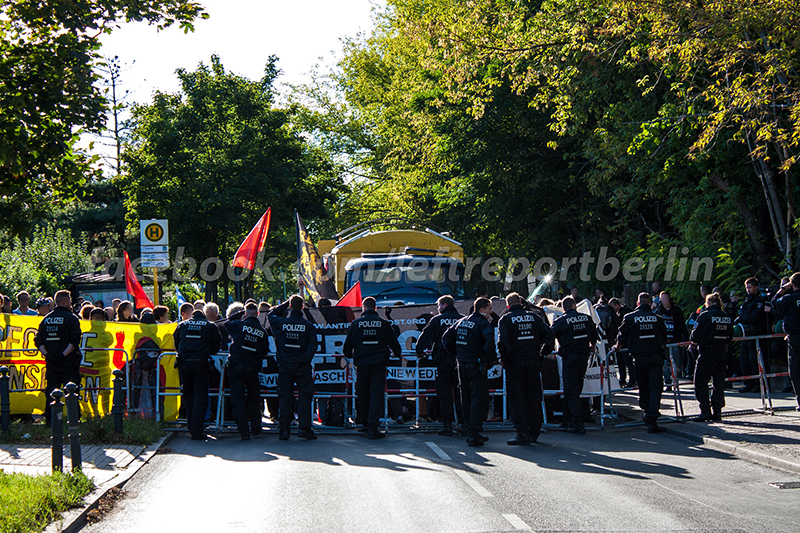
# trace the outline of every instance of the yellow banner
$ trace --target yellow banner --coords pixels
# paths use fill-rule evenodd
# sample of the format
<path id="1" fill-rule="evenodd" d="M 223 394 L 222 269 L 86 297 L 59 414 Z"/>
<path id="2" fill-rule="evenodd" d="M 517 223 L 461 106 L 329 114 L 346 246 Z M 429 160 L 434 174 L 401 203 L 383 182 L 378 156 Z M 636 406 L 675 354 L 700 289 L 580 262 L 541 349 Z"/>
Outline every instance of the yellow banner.
<path id="1" fill-rule="evenodd" d="M 90 416 L 110 414 L 112 404 L 113 370 L 118 369 L 129 372 L 131 382 L 134 378 L 133 362 L 139 349 L 140 354 L 148 349 L 170 352 L 174 350 L 173 334 L 176 324 L 157 325 L 92 321 L 81 320 L 82 335 L 81 348 L 83 355 L 80 367 L 82 381 L 81 386 L 81 411 L 84 416 Z M 45 403 L 45 359 L 35 347 L 34 339 L 42 317 L 0 314 L 0 365 L 8 366 L 11 372 L 10 389 L 33 390 L 29 392 L 16 392 L 11 394 L 11 414 L 43 414 Z M 178 371 L 174 368 L 175 356 L 170 354 L 162 357 L 159 370 L 159 381 L 163 390 L 170 393 L 179 392 L 179 382 Z M 179 404 L 178 396 L 165 396 L 162 401 L 164 419 L 169 421 L 177 419 Z M 136 391 L 137 397 L 145 391 Z"/>

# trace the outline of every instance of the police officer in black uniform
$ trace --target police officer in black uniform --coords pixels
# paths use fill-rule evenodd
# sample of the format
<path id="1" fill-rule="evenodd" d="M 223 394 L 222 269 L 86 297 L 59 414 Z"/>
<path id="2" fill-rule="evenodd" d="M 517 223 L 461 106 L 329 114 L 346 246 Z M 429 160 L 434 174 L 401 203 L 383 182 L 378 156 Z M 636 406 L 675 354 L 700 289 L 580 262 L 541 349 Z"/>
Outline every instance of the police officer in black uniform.
<path id="1" fill-rule="evenodd" d="M 72 313 L 71 302 L 71 294 L 67 291 L 58 291 L 55 295 L 55 309 L 47 314 L 42 320 L 35 338 L 35 344 L 45 358 L 46 401 L 45 410 L 45 416 L 49 426 L 51 419 L 51 410 L 49 406 L 53 399 L 51 395 L 52 391 L 70 382 L 81 385 L 80 364 L 82 357 L 80 350 L 82 334 L 78 317 Z"/>
<path id="2" fill-rule="evenodd" d="M 523 309 L 521 296 L 515 292 L 508 294 L 505 301 L 509 311 L 501 317 L 498 323 L 500 360 L 506 371 L 510 412 L 517 433 L 516 437 L 506 442 L 510 445 L 525 445 L 538 440 L 543 420 L 542 409 L 542 390 L 539 364 L 541 356 L 551 353 L 554 347 L 554 335 L 546 323 L 533 311 Z"/>
<path id="3" fill-rule="evenodd" d="M 262 327 L 257 317 L 259 309 L 255 303 L 248 303 L 244 310 L 232 313 L 225 324 L 227 334 L 231 339 L 227 364 L 227 373 L 229 381 L 231 406 L 238 430 L 243 440 L 250 440 L 251 435 L 256 436 L 261 433 L 261 407 L 260 386 L 258 374 L 269 349 L 266 331 Z"/>
<path id="4" fill-rule="evenodd" d="M 696 362 L 694 377 L 695 396 L 700 405 L 701 414 L 696 421 L 721 420 L 721 410 L 725 404 L 724 395 L 725 375 L 728 349 L 733 337 L 733 319 L 722 310 L 722 299 L 720 294 L 714 293 L 706 297 L 705 305 L 706 309 L 697 317 L 697 324 L 690 337 L 691 342 L 699 346 L 699 356 Z M 712 380 L 712 394 L 709 402 L 708 384 Z"/>
<path id="5" fill-rule="evenodd" d="M 616 349 L 627 348 L 635 364 L 636 377 L 639 387 L 639 406 L 645 411 L 644 420 L 648 428 L 648 433 L 660 433 L 664 429 L 657 425 L 663 385 L 663 363 L 666 358 L 666 327 L 663 319 L 655 314 L 651 308 L 651 296 L 643 291 L 638 297 L 638 305 L 636 310 L 624 316 L 619 332 Z"/>
<path id="6" fill-rule="evenodd" d="M 294 389 L 296 384 L 298 392 L 298 418 L 299 428 L 298 437 L 310 440 L 318 438 L 312 429 L 311 408 L 314 392 L 314 381 L 312 361 L 317 349 L 317 338 L 314 325 L 303 317 L 303 297 L 294 294 L 285 302 L 269 311 L 268 316 L 271 331 L 276 341 L 277 362 L 279 368 L 277 381 L 279 400 L 279 440 L 285 440 L 289 438 L 291 421 L 293 417 Z M 287 307 L 291 309 L 290 316 L 286 319 L 285 314 Z"/>
<path id="7" fill-rule="evenodd" d="M 490 397 L 487 372 L 496 362 L 497 354 L 493 329 L 490 322 L 492 314 L 492 307 L 490 299 L 481 297 L 476 300 L 474 306 L 475 311 L 467 317 L 461 319 L 454 325 L 447 329 L 443 337 L 443 344 L 450 354 L 455 354 L 457 359 L 464 417 L 467 424 L 467 445 L 473 447 L 481 446 L 489 439 L 480 434 L 487 415 Z"/>
<path id="8" fill-rule="evenodd" d="M 740 309 L 739 315 L 734 322 L 741 324 L 743 328 L 745 336 L 765 335 L 768 330 L 765 308 L 766 300 L 761 294 L 758 278 L 750 277 L 745 282 L 747 297 Z M 759 373 L 758 360 L 759 340 L 746 340 L 740 342 L 740 366 L 743 375 L 755 375 Z M 745 386 L 738 391 L 741 393 L 748 393 L 759 389 L 758 379 L 745 380 Z"/>
<path id="9" fill-rule="evenodd" d="M 401 357 L 401 348 L 390 322 L 380 317 L 376 311 L 376 300 L 372 297 L 365 297 L 362 302 L 362 315 L 350 324 L 342 352 L 346 357 L 353 360 L 357 370 L 356 381 L 356 391 L 362 420 L 366 420 L 367 435 L 371 439 L 385 438 L 385 434 L 377 429 L 382 412 L 386 378 L 386 367 L 391 352 L 397 357 Z"/>
<path id="10" fill-rule="evenodd" d="M 425 352 L 429 350 L 437 369 L 435 384 L 436 392 L 439 401 L 444 428 L 438 433 L 443 436 L 453 436 L 454 408 L 454 401 L 459 403 L 458 409 L 460 412 L 460 396 L 452 394 L 458 385 L 458 371 L 455 357 L 447 352 L 442 343 L 442 337 L 447 329 L 452 326 L 463 317 L 455 307 L 454 299 L 449 295 L 443 295 L 437 301 L 439 314 L 431 318 L 423 330 L 416 344 L 416 352 L 418 356 L 423 356 Z"/>
<path id="11" fill-rule="evenodd" d="M 208 405 L 209 380 L 210 376 L 211 356 L 219 352 L 221 340 L 219 329 L 214 323 L 208 321 L 202 311 L 196 310 L 189 319 L 178 324 L 174 334 L 174 342 L 177 355 L 176 365 L 178 369 L 183 389 L 182 402 L 186 410 L 187 424 L 192 440 L 205 440 L 204 421 Z"/>
<path id="12" fill-rule="evenodd" d="M 800 411 L 800 273 L 795 273 L 790 276 L 789 283 L 782 286 L 773 299 L 773 304 L 778 311 L 784 315 L 783 322 L 783 331 L 788 334 L 789 347 L 788 358 L 788 365 L 790 382 L 794 390 L 798 403 L 796 410 Z"/>
<path id="13" fill-rule="evenodd" d="M 594 350 L 596 343 L 599 339 L 595 323 L 589 315 L 579 313 L 576 309 L 576 301 L 571 297 L 567 297 L 562 300 L 562 306 L 565 312 L 562 316 L 556 319 L 552 327 L 554 333 L 559 342 L 559 354 L 562 359 L 564 398 L 564 403 L 572 419 L 568 431 L 573 433 L 582 434 L 586 433 L 584 422 L 585 417 L 580 396 L 582 392 L 585 375 L 590 355 Z"/>

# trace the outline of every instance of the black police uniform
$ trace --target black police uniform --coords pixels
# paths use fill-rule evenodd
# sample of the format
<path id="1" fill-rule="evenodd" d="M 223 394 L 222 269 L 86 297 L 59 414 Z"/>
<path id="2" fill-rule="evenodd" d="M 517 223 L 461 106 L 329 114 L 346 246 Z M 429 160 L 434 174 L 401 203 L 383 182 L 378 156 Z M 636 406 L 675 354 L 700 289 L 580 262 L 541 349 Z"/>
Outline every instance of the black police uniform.
<path id="1" fill-rule="evenodd" d="M 629 353 L 624 350 L 620 350 L 617 354 L 617 359 L 619 375 L 620 385 L 634 387 L 637 385 L 636 380 L 634 363 Z M 624 316 L 634 311 L 626 305 L 622 305 L 616 315 L 616 331 L 612 342 L 616 341 L 621 323 Z"/>
<path id="2" fill-rule="evenodd" d="M 260 435 L 262 418 L 261 407 L 261 389 L 258 375 L 269 349 L 267 334 L 256 317 L 247 317 L 242 320 L 238 314 L 226 322 L 226 333 L 231 339 L 227 364 L 227 373 L 229 382 L 231 406 L 238 430 L 243 440 L 247 440 L 252 435 Z"/>
<path id="3" fill-rule="evenodd" d="M 517 432 L 517 437 L 509 441 L 509 444 L 524 444 L 538 440 L 543 421 L 542 406 L 542 392 L 540 372 L 540 356 L 550 354 L 554 347 L 554 333 L 535 312 L 526 310 L 520 305 L 513 305 L 498 321 L 500 357 L 506 371 L 509 404 L 511 417 Z"/>
<path id="4" fill-rule="evenodd" d="M 35 345 L 40 348 L 44 346 L 47 352 L 45 359 L 46 400 L 45 411 L 45 417 L 49 424 L 51 417 L 51 410 L 49 406 L 53 399 L 51 395 L 52 391 L 70 382 L 74 383 L 80 387 L 81 383 L 80 364 L 82 357 L 80 349 L 82 336 L 79 319 L 69 309 L 59 306 L 45 316 L 40 323 L 35 339 Z M 62 352 L 70 345 L 75 349 L 65 357 Z"/>
<path id="5" fill-rule="evenodd" d="M 666 327 L 663 319 L 655 314 L 646 304 L 638 307 L 623 318 L 617 342 L 622 349 L 627 347 L 635 365 L 636 376 L 639 388 L 639 405 L 645 412 L 644 419 L 648 426 L 648 431 L 659 431 L 657 420 L 660 415 L 659 411 L 663 386 L 662 368 L 666 353 Z"/>
<path id="6" fill-rule="evenodd" d="M 383 407 L 387 364 L 391 351 L 397 357 L 401 357 L 401 348 L 390 322 L 380 317 L 375 310 L 366 311 L 350 325 L 343 348 L 344 355 L 348 358 L 352 358 L 357 369 L 356 382 L 356 389 L 362 420 L 366 419 L 366 428 L 370 438 L 380 438 L 384 435 L 377 430 Z"/>
<path id="7" fill-rule="evenodd" d="M 723 311 L 720 305 L 710 305 L 708 309 L 700 314 L 697 319 L 697 324 L 691 335 L 690 340 L 699 345 L 699 354 L 695 367 L 694 379 L 695 395 L 700 405 L 702 420 L 714 419 L 721 420 L 721 411 L 725 404 L 724 395 L 725 375 L 728 349 L 733 337 L 733 319 Z M 708 382 L 712 381 L 712 394 L 709 402 Z"/>
<path id="8" fill-rule="evenodd" d="M 311 408 L 314 392 L 314 382 L 312 361 L 317 349 L 317 338 L 314 325 L 304 318 L 302 310 L 292 310 L 288 319 L 284 315 L 289 305 L 288 301 L 270 310 L 268 317 L 271 331 L 276 341 L 276 358 L 279 368 L 277 381 L 279 400 L 279 424 L 280 438 L 284 439 L 288 438 L 293 414 L 294 386 L 298 388 L 298 423 L 300 431 L 299 436 L 306 438 L 315 438 L 311 429 L 312 421 Z"/>
<path id="9" fill-rule="evenodd" d="M 747 298 L 741 306 L 739 315 L 734 322 L 743 325 L 745 336 L 763 335 L 767 333 L 767 316 L 764 310 L 765 298 L 758 293 Z M 743 375 L 755 375 L 759 373 L 757 352 L 759 345 L 757 340 L 748 340 L 740 342 L 740 366 Z M 745 387 L 740 392 L 752 391 L 760 387 L 757 379 L 745 380 Z"/>
<path id="10" fill-rule="evenodd" d="M 458 371 L 455 357 L 446 351 L 442 343 L 442 337 L 447 329 L 452 326 L 463 317 L 454 306 L 450 305 L 440 314 L 432 317 L 421 333 L 416 345 L 416 352 L 418 356 L 423 355 L 424 351 L 430 348 L 432 357 L 437 369 L 435 387 L 440 406 L 444 427 L 443 434 L 452 434 L 452 425 L 455 419 L 454 414 L 454 401 L 459 405 L 455 406 L 460 413 L 461 409 L 461 400 L 459 395 L 454 395 L 453 391 L 458 387 Z"/>
<path id="11" fill-rule="evenodd" d="M 795 291 L 791 293 L 774 299 L 773 304 L 778 311 L 784 315 L 783 320 L 783 331 L 788 334 L 789 340 L 789 348 L 788 357 L 789 375 L 798 403 L 798 409 L 800 409 L 800 291 Z"/>
<path id="12" fill-rule="evenodd" d="M 564 402 L 572 418 L 572 427 L 577 432 L 585 432 L 583 422 L 587 413 L 583 413 L 580 396 L 582 392 L 584 379 L 590 355 L 592 345 L 598 341 L 596 325 L 590 316 L 572 309 L 554 321 L 552 329 L 559 342 L 559 354 L 562 359 Z"/>
<path id="13" fill-rule="evenodd" d="M 467 317 L 461 319 L 454 325 L 447 329 L 443 337 L 443 344 L 450 354 L 455 353 L 457 359 L 464 418 L 468 425 L 468 437 L 467 441 L 470 446 L 481 446 L 486 439 L 479 434 L 488 413 L 489 400 L 488 371 L 495 363 L 497 356 L 493 326 L 480 313 L 474 312 Z"/>
<path id="14" fill-rule="evenodd" d="M 207 319 L 201 311 L 195 311 L 190 319 L 179 323 L 174 334 L 174 342 L 177 355 L 176 365 L 178 369 L 183 389 L 182 402 L 186 409 L 187 423 L 192 439 L 198 440 L 204 438 L 204 421 L 208 405 L 208 400 L 210 369 L 210 357 L 219 351 L 221 340 L 218 327 Z"/>

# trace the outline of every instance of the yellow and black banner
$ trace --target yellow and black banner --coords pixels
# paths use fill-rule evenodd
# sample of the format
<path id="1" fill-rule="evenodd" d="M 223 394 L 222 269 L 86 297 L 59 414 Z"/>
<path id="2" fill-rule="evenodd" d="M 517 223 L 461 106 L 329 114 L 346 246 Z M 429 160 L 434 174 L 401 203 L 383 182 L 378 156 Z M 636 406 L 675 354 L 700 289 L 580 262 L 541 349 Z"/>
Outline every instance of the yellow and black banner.
<path id="1" fill-rule="evenodd" d="M 306 229 L 299 215 L 295 209 L 297 236 L 297 253 L 299 268 L 299 277 L 308 293 L 316 303 L 322 298 L 337 300 L 339 296 L 335 288 L 334 284 L 324 266 L 318 251 L 312 242 Z"/>

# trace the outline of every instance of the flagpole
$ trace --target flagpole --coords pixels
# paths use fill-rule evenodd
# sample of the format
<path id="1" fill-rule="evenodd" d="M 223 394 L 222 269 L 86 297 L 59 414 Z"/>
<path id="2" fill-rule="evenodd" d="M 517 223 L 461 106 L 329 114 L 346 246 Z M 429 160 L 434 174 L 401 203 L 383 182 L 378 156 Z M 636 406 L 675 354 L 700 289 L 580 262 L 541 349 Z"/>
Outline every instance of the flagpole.
<path id="1" fill-rule="evenodd" d="M 158 272 L 158 268 L 154 266 L 153 270 L 154 280 L 154 302 L 156 306 L 160 305 L 160 294 L 159 287 Z"/>

